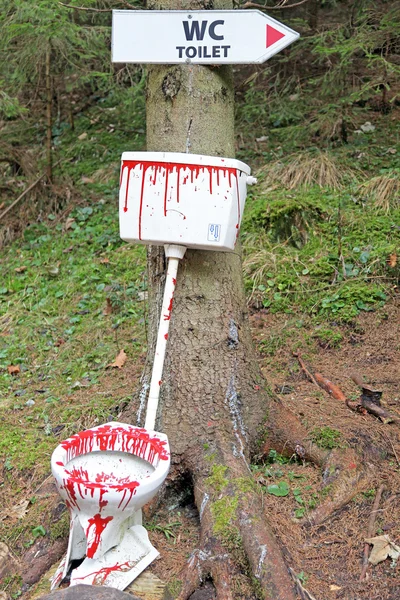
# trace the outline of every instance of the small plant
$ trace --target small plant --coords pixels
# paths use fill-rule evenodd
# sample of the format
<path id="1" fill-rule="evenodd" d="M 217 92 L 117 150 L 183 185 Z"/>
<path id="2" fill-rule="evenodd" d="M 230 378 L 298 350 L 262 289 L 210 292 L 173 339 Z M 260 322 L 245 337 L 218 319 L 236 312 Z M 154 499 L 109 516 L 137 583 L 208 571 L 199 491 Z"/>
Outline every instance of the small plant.
<path id="1" fill-rule="evenodd" d="M 343 340 L 343 335 L 338 331 L 333 330 L 328 328 L 322 328 L 315 331 L 312 335 L 313 338 L 317 339 L 319 344 L 326 349 L 335 348 L 339 348 L 341 343 Z"/>
<path id="2" fill-rule="evenodd" d="M 176 538 L 176 535 L 174 529 L 181 526 L 182 524 L 179 520 L 174 522 L 170 522 L 164 525 L 162 524 L 158 524 L 152 523 L 147 526 L 148 530 L 152 531 L 156 531 L 160 532 L 164 534 L 167 540 L 174 539 Z"/>
<path id="3" fill-rule="evenodd" d="M 289 487 L 288 483 L 285 481 L 280 481 L 280 482 L 272 484 L 268 486 L 267 486 L 266 490 L 269 494 L 280 497 L 284 497 L 289 495 L 290 488 Z"/>
<path id="4" fill-rule="evenodd" d="M 363 496 L 368 499 L 374 498 L 376 494 L 376 491 L 373 487 L 365 492 L 363 492 Z"/>
<path id="5" fill-rule="evenodd" d="M 271 464 L 277 463 L 280 464 L 285 464 L 290 463 L 291 459 L 280 454 L 274 449 L 269 450 L 268 458 L 268 462 Z"/>
<path id="6" fill-rule="evenodd" d="M 44 527 L 42 525 L 38 526 L 37 526 L 32 529 L 32 536 L 33 536 L 29 541 L 24 544 L 27 548 L 33 545 L 38 537 L 42 537 L 46 535 L 46 531 Z"/>
<path id="7" fill-rule="evenodd" d="M 305 571 L 302 571 L 296 575 L 297 579 L 303 584 L 307 584 L 306 583 L 308 579 L 308 576 L 303 572 Z"/>
<path id="8" fill-rule="evenodd" d="M 319 447 L 325 449 L 330 449 L 342 447 L 341 440 L 341 435 L 340 431 L 333 429 L 329 427 L 317 427 L 312 430 L 310 435 L 310 439 Z"/>

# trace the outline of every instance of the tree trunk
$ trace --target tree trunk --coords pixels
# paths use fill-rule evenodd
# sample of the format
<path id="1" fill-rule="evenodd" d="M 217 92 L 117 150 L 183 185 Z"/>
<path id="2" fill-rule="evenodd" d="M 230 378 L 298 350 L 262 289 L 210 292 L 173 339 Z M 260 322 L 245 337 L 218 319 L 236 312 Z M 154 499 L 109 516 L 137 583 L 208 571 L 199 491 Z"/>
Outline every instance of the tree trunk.
<path id="1" fill-rule="evenodd" d="M 277 544 L 265 522 L 260 495 L 254 487 L 249 470 L 250 454 L 266 414 L 266 397 L 252 344 L 243 286 L 240 248 L 239 243 L 234 253 L 188 250 L 178 272 L 156 430 L 168 434 L 174 465 L 182 472 L 190 473 L 201 520 L 201 548 L 194 552 L 182 579 L 184 583 L 179 598 L 185 599 L 211 575 L 219 600 L 261 598 L 291 600 L 295 598 L 290 577 Z M 150 66 L 148 70 L 147 101 L 147 151 L 168 151 L 234 157 L 234 98 L 232 68 L 227 66 L 213 67 L 183 64 L 171 66 Z M 162 292 L 165 267 L 162 248 L 150 247 L 149 252 L 149 364 L 152 363 Z M 172 1 L 165 0 L 150 8 L 165 9 L 192 9 L 211 8 L 208 4 L 184 2 L 178 6 Z M 230 2 L 222 2 L 212 8 L 232 8 Z M 144 373 L 144 392 L 149 380 L 149 372 Z"/>

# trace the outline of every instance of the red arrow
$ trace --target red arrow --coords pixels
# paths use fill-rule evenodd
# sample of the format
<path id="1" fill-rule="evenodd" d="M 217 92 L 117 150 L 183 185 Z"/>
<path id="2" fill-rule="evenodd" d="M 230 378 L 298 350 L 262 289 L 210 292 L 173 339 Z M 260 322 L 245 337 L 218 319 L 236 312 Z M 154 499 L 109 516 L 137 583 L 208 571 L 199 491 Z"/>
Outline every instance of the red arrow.
<path id="1" fill-rule="evenodd" d="M 268 48 L 277 42 L 285 36 L 285 34 L 279 31 L 268 24 L 266 26 L 266 47 Z"/>

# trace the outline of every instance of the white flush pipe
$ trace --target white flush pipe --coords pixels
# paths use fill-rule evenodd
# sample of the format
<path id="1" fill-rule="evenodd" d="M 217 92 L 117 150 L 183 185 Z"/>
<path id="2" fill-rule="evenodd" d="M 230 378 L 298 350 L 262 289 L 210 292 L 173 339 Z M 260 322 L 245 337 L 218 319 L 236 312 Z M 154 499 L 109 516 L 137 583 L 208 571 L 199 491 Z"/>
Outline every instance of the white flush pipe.
<path id="1" fill-rule="evenodd" d="M 168 264 L 162 305 L 157 338 L 148 400 L 147 405 L 146 417 L 144 429 L 154 431 L 155 427 L 155 423 L 159 400 L 160 388 L 162 381 L 162 375 L 165 357 L 174 294 L 179 260 L 183 258 L 186 248 L 182 246 L 169 244 L 165 246 L 165 254 L 168 259 Z"/>

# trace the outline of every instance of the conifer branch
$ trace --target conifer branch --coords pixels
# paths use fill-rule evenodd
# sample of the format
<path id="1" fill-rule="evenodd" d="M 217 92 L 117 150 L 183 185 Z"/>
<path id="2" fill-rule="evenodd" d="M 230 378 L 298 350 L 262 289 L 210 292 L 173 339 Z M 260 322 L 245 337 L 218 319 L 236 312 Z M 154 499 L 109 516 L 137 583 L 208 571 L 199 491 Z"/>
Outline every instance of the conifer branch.
<path id="1" fill-rule="evenodd" d="M 111 8 L 107 9 L 107 8 L 102 9 L 98 8 L 84 7 L 76 6 L 64 3 L 64 2 L 59 1 L 59 4 L 64 7 L 67 8 L 75 10 L 87 11 L 92 12 L 111 12 Z M 131 9 L 136 10 L 138 9 L 125 0 L 121 0 L 121 3 L 125 6 Z"/>
<path id="2" fill-rule="evenodd" d="M 301 5 L 304 4 L 310 0 L 302 0 L 298 2 L 293 4 L 287 5 L 285 4 L 273 6 L 260 5 L 260 4 L 249 1 L 244 4 L 241 8 L 245 9 L 248 8 L 257 8 L 261 10 L 268 10 L 266 11 L 275 10 L 290 9 Z"/>

